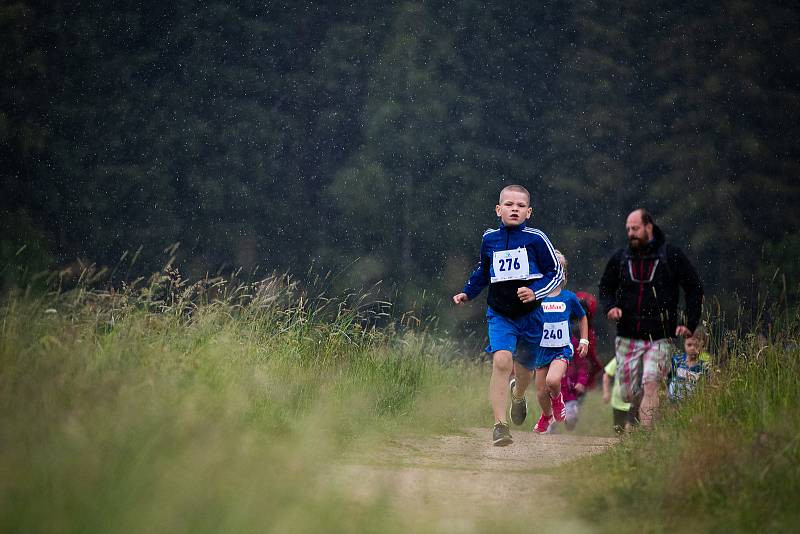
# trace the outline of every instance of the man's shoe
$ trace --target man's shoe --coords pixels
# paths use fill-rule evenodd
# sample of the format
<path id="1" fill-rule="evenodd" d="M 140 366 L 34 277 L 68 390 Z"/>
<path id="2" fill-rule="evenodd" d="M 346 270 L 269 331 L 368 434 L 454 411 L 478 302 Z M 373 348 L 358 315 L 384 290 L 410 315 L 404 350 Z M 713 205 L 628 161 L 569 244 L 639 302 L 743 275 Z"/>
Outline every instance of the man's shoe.
<path id="1" fill-rule="evenodd" d="M 513 440 L 511 436 L 508 424 L 499 422 L 494 425 L 493 432 L 493 445 L 498 446 L 505 446 L 511 444 Z"/>
<path id="2" fill-rule="evenodd" d="M 541 433 L 547 433 L 555 419 L 552 415 L 548 416 L 542 414 L 539 420 L 533 428 L 534 432 Z"/>
<path id="3" fill-rule="evenodd" d="M 558 393 L 560 394 L 555 398 L 551 398 L 551 403 L 553 411 L 554 416 L 556 421 L 563 422 L 566 418 L 566 411 L 562 393 Z"/>
<path id="4" fill-rule="evenodd" d="M 509 410 L 509 416 L 511 420 L 515 425 L 519 425 L 523 424 L 527 416 L 527 402 L 524 396 L 520 399 L 516 398 L 514 392 L 515 380 L 512 379 L 510 386 L 511 394 L 511 404 Z"/>

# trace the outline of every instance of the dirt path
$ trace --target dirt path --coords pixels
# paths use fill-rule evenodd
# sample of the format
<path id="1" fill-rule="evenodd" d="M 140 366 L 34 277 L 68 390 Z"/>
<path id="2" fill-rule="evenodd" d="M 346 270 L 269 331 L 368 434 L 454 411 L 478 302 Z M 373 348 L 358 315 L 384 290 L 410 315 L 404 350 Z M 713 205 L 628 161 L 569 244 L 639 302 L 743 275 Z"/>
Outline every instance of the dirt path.
<path id="1" fill-rule="evenodd" d="M 464 435 L 395 441 L 374 452 L 354 454 L 343 464 L 333 467 L 332 476 L 351 490 L 354 498 L 367 502 L 383 498 L 405 517 L 410 513 L 424 518 L 428 525 L 436 525 L 433 530 L 462 532 L 481 531 L 494 518 L 519 521 L 530 518 L 539 530 L 555 517 L 559 532 L 592 532 L 592 526 L 570 516 L 567 504 L 552 488 L 557 482 L 558 470 L 551 469 L 579 457 L 601 452 L 617 440 L 609 438 L 563 435 L 540 435 L 520 430 L 513 431 L 514 443 L 506 447 L 493 447 L 489 439 L 489 429 L 467 429 Z"/>

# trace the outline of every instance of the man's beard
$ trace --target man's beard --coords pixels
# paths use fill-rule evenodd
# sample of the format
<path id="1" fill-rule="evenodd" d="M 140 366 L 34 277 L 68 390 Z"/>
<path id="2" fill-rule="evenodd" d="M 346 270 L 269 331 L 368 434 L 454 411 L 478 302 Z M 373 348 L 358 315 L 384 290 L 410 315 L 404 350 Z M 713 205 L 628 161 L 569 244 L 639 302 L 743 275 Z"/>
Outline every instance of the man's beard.
<path id="1" fill-rule="evenodd" d="M 629 238 L 629 245 L 631 249 L 637 249 L 641 248 L 644 244 L 644 243 L 641 239 L 633 237 L 635 238 Z"/>

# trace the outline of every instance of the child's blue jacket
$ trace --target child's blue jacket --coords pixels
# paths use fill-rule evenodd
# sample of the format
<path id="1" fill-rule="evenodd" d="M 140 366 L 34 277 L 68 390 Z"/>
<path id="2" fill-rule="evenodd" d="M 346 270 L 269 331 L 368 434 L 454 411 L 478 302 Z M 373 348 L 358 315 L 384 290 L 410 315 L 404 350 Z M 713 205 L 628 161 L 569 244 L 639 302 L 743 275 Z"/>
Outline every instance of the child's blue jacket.
<path id="1" fill-rule="evenodd" d="M 483 235 L 479 262 L 462 291 L 472 300 L 489 284 L 487 303 L 495 312 L 512 318 L 521 316 L 531 312 L 539 305 L 542 299 L 560 285 L 564 278 L 563 270 L 555 255 L 555 249 L 546 235 L 540 230 L 526 227 L 525 223 L 514 227 L 507 227 L 501 222 L 499 228 L 486 230 Z M 511 280 L 489 283 L 495 276 L 493 262 L 493 253 L 513 249 L 526 248 L 530 272 L 527 280 Z M 522 303 L 517 296 L 517 288 L 528 285 L 534 292 L 537 301 L 530 303 Z"/>

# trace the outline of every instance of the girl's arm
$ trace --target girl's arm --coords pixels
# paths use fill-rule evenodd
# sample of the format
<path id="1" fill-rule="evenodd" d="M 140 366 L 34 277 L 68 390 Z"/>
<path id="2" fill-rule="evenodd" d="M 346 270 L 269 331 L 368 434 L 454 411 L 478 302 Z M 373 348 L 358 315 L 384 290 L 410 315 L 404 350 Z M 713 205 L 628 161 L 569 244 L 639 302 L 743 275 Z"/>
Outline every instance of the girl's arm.
<path id="1" fill-rule="evenodd" d="M 603 371 L 603 400 L 607 405 L 610 401 L 611 395 L 611 383 L 612 377 Z"/>

